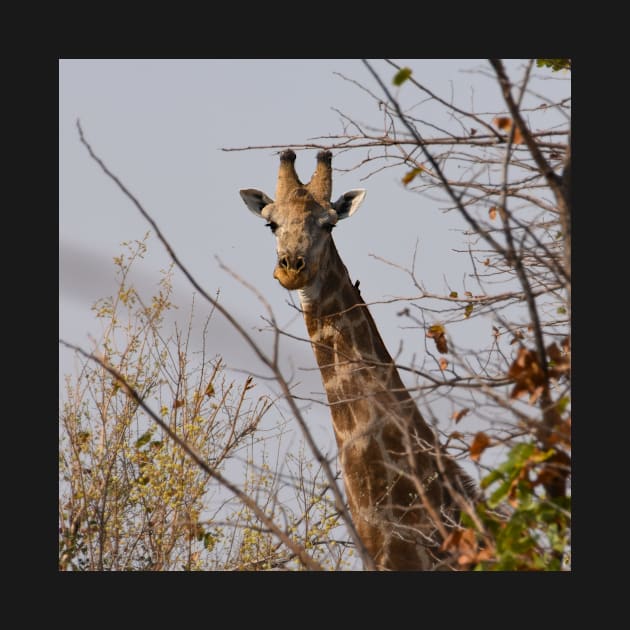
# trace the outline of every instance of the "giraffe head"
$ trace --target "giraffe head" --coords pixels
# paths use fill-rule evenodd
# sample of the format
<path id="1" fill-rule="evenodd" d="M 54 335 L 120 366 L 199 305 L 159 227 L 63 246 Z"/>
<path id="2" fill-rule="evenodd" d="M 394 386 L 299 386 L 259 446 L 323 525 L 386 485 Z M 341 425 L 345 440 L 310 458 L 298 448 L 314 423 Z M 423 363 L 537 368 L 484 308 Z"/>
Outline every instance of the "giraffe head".
<path id="1" fill-rule="evenodd" d="M 287 290 L 306 288 L 316 277 L 329 248 L 332 230 L 338 221 L 349 217 L 357 210 L 365 195 L 365 189 L 356 189 L 345 193 L 335 201 L 331 203 L 332 182 L 331 151 L 320 151 L 317 156 L 317 167 L 310 181 L 305 185 L 300 182 L 294 167 L 296 154 L 290 149 L 281 153 L 275 201 L 258 189 L 242 189 L 240 194 L 250 211 L 266 221 L 276 238 L 277 260 L 274 276 Z"/>

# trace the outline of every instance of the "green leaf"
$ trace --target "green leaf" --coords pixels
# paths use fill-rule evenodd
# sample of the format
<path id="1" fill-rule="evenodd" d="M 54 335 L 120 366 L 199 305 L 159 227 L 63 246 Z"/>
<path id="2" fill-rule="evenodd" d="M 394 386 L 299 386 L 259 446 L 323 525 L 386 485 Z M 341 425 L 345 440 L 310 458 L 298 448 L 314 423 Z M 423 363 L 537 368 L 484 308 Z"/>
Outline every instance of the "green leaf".
<path id="1" fill-rule="evenodd" d="M 516 445 L 509 453 L 507 462 L 500 467 L 507 472 L 509 470 L 514 468 L 519 469 L 527 462 L 535 450 L 536 448 L 535 444 L 522 442 Z"/>
<path id="2" fill-rule="evenodd" d="M 458 296 L 458 292 L 454 291 L 451 291 L 449 295 L 450 298 L 457 298 Z"/>
<path id="3" fill-rule="evenodd" d="M 493 470 L 485 477 L 481 480 L 480 484 L 482 489 L 486 488 L 499 479 L 503 479 L 503 475 L 502 471 L 497 470 Z"/>
<path id="4" fill-rule="evenodd" d="M 153 433 L 153 429 L 150 429 L 144 433 L 135 443 L 135 448 L 138 449 L 145 445 L 146 444 L 150 441 Z"/>
<path id="5" fill-rule="evenodd" d="M 571 58 L 555 58 L 553 59 L 536 59 L 537 67 L 550 67 L 554 73 L 560 70 L 571 70 Z"/>
<path id="6" fill-rule="evenodd" d="M 557 401 L 556 405 L 556 409 L 558 413 L 562 414 L 570 403 L 570 398 L 567 396 L 563 397 Z"/>
<path id="7" fill-rule="evenodd" d="M 557 314 L 559 314 L 563 315 L 567 313 L 567 312 L 566 308 L 561 306 L 557 308 Z"/>
<path id="8" fill-rule="evenodd" d="M 465 308 L 464 314 L 465 318 L 471 317 L 470 316 L 474 308 L 473 303 L 469 303 Z"/>
<path id="9" fill-rule="evenodd" d="M 411 76 L 412 72 L 411 68 L 406 67 L 399 70 L 396 74 L 393 79 L 393 84 L 397 86 L 401 85 Z"/>
<path id="10" fill-rule="evenodd" d="M 511 479 L 507 479 L 495 490 L 489 498 L 487 502 L 489 507 L 493 508 L 497 507 L 508 494 L 510 490 L 512 481 Z"/>
<path id="11" fill-rule="evenodd" d="M 213 549 L 217 542 L 217 540 L 216 536 L 214 536 L 209 532 L 208 532 L 204 534 L 203 539 L 204 546 L 206 550 L 210 551 Z"/>

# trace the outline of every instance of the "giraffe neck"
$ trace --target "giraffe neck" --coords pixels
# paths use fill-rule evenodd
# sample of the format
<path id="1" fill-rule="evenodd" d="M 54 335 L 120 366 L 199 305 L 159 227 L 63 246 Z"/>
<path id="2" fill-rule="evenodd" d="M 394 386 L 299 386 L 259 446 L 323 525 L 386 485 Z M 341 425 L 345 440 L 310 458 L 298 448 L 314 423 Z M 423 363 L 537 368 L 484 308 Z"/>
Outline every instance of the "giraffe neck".
<path id="1" fill-rule="evenodd" d="M 437 476 L 435 437 L 403 384 L 368 309 L 350 278 L 331 239 L 328 255 L 314 282 L 299 293 L 306 324 L 329 402 L 349 506 L 358 531 L 380 568 L 425 570 L 433 564 L 426 540 L 435 533 L 435 526 L 418 500 L 419 492 L 425 492 L 438 511 L 442 503 L 441 484 L 433 482 Z"/>
<path id="2" fill-rule="evenodd" d="M 328 396 L 335 402 L 345 398 L 360 381 L 369 381 L 370 367 L 380 364 L 393 365 L 393 361 L 384 344 L 373 319 L 358 290 L 351 281 L 348 273 L 331 239 L 325 265 L 321 268 L 315 282 L 300 291 L 300 298 L 306 323 Z M 365 382 L 359 389 L 364 390 Z M 355 384 L 351 388 L 349 381 Z"/>
<path id="3" fill-rule="evenodd" d="M 373 409 L 380 398 L 395 398 L 394 412 L 421 417 L 413 400 L 401 381 L 392 358 L 389 354 L 368 308 L 353 283 L 331 239 L 329 255 L 315 282 L 305 289 L 300 290 L 300 298 L 306 324 L 331 409 L 338 443 L 358 430 L 363 431 L 375 420 Z M 424 439 L 431 439 L 432 433 L 421 420 L 427 431 L 423 431 Z"/>

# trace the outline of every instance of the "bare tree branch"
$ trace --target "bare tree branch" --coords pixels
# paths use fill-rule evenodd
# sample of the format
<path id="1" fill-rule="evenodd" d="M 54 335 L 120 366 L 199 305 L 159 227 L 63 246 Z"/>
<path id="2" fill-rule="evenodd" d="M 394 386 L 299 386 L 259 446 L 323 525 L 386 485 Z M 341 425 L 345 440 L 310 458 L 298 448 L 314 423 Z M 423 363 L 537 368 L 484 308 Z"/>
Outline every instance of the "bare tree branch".
<path id="1" fill-rule="evenodd" d="M 149 223 L 164 246 L 172 260 L 202 297 L 224 316 L 243 338 L 258 357 L 272 372 L 276 378 L 312 452 L 318 463 L 322 466 L 335 498 L 336 505 L 354 541 L 367 570 L 375 570 L 374 560 L 370 556 L 356 530 L 345 504 L 334 475 L 327 459 L 318 448 L 290 390 L 289 384 L 283 376 L 278 365 L 264 353 L 251 337 L 229 312 L 214 298 L 209 295 L 181 262 L 156 223 L 136 198 L 95 153 L 85 138 L 79 120 L 77 126 L 82 144 L 86 147 L 90 155 L 99 165 L 104 172 L 117 184 L 120 189 L 133 203 L 142 215 Z"/>
<path id="2" fill-rule="evenodd" d="M 98 364 L 110 373 L 123 387 L 127 393 L 172 440 L 194 461 L 197 466 L 231 492 L 244 504 L 251 509 L 266 526 L 295 554 L 306 567 L 312 570 L 323 570 L 320 564 L 307 554 L 304 548 L 297 544 L 268 517 L 255 501 L 222 475 L 214 468 L 209 466 L 202 458 L 186 441 L 182 439 L 146 404 L 144 400 L 119 372 L 100 357 L 88 352 L 77 346 L 60 339 L 60 343 L 66 347 L 75 351 Z"/>

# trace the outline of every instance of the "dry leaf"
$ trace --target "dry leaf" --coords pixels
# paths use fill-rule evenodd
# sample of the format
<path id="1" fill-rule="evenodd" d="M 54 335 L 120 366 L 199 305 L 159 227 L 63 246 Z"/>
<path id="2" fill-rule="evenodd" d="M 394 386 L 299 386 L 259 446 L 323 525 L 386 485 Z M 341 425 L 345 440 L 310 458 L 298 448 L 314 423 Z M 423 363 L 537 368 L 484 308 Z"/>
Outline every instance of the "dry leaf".
<path id="1" fill-rule="evenodd" d="M 489 209 L 489 216 L 490 220 L 495 220 L 497 215 L 497 208 L 494 206 Z"/>
<path id="2" fill-rule="evenodd" d="M 491 443 L 490 438 L 486 434 L 482 432 L 478 432 L 474 437 L 473 441 L 469 449 L 470 453 L 470 456 L 473 461 L 479 461 L 480 456 L 483 452 Z"/>
<path id="3" fill-rule="evenodd" d="M 489 258 L 486 258 L 483 263 L 485 266 L 489 266 L 490 262 Z"/>
<path id="4" fill-rule="evenodd" d="M 204 392 L 208 397 L 212 397 L 214 395 L 215 391 L 214 387 L 212 382 L 210 382 L 206 388 L 205 392 Z"/>
<path id="5" fill-rule="evenodd" d="M 532 486 L 529 476 L 529 471 L 531 467 L 531 464 L 527 463 L 519 472 L 511 482 L 507 497 L 508 503 L 513 507 L 517 507 L 519 503 L 517 492 L 520 486 L 526 485 L 530 489 Z"/>
<path id="6" fill-rule="evenodd" d="M 495 548 L 491 545 L 485 546 L 481 549 L 474 529 L 470 528 L 464 529 L 456 529 L 449 531 L 439 550 L 443 552 L 451 550 L 458 553 L 457 563 L 462 566 L 475 564 L 484 561 L 492 560 L 495 556 Z"/>
<path id="7" fill-rule="evenodd" d="M 561 480 L 566 476 L 566 472 L 571 466 L 571 459 L 569 455 L 563 451 L 557 450 L 543 465 L 535 480 L 532 483 L 532 487 L 541 484 L 547 487 Z"/>
<path id="8" fill-rule="evenodd" d="M 507 117 L 495 117 L 492 122 L 495 126 L 500 129 L 509 132 L 512 126 L 512 122 L 511 118 Z"/>
<path id="9" fill-rule="evenodd" d="M 550 359 L 549 374 L 552 378 L 558 379 L 563 375 L 570 379 L 570 354 L 566 351 L 563 353 L 554 342 L 546 348 L 548 358 Z"/>
<path id="10" fill-rule="evenodd" d="M 457 549 L 459 546 L 463 531 L 464 530 L 458 529 L 453 529 L 447 536 L 442 543 L 440 550 L 442 552 L 446 551 L 449 549 L 453 548 Z"/>
<path id="11" fill-rule="evenodd" d="M 439 361 L 439 365 L 441 370 L 445 370 L 446 369 L 448 365 L 448 361 L 445 358 L 441 357 Z"/>
<path id="12" fill-rule="evenodd" d="M 438 352 L 444 354 L 448 352 L 448 346 L 444 326 L 440 325 L 434 325 L 430 326 L 426 333 L 426 337 L 433 338 L 437 348 Z"/>
<path id="13" fill-rule="evenodd" d="M 186 401 L 182 399 L 178 400 L 176 399 L 173 404 L 172 407 L 174 409 L 184 406 L 185 402 Z"/>
<path id="14" fill-rule="evenodd" d="M 529 404 L 534 404 L 538 399 L 542 393 L 545 383 L 543 371 L 538 360 L 537 353 L 522 346 L 519 350 L 518 354 L 508 371 L 508 376 L 515 381 L 515 385 L 511 393 L 511 398 L 517 398 L 526 393 L 530 394 Z"/>
<path id="15" fill-rule="evenodd" d="M 468 413 L 469 413 L 470 409 L 468 408 L 464 408 L 452 414 L 452 419 L 457 423 Z"/>
<path id="16" fill-rule="evenodd" d="M 562 340 L 561 345 L 564 352 L 569 353 L 570 351 L 570 340 L 569 335 Z"/>
<path id="17" fill-rule="evenodd" d="M 492 122 L 495 126 L 500 129 L 505 131 L 507 134 L 511 131 L 513 124 L 512 119 L 508 117 L 495 117 Z M 514 144 L 522 144 L 524 140 L 522 135 L 519 129 L 515 127 L 513 139 Z"/>
<path id="18" fill-rule="evenodd" d="M 405 174 L 401 180 L 404 185 L 408 185 L 414 178 L 424 170 L 422 167 L 416 167 L 410 171 Z"/>
<path id="19" fill-rule="evenodd" d="M 485 548 L 480 550 L 477 554 L 475 558 L 476 563 L 484 561 L 488 561 L 494 559 L 495 554 L 493 550 L 489 548 Z"/>

